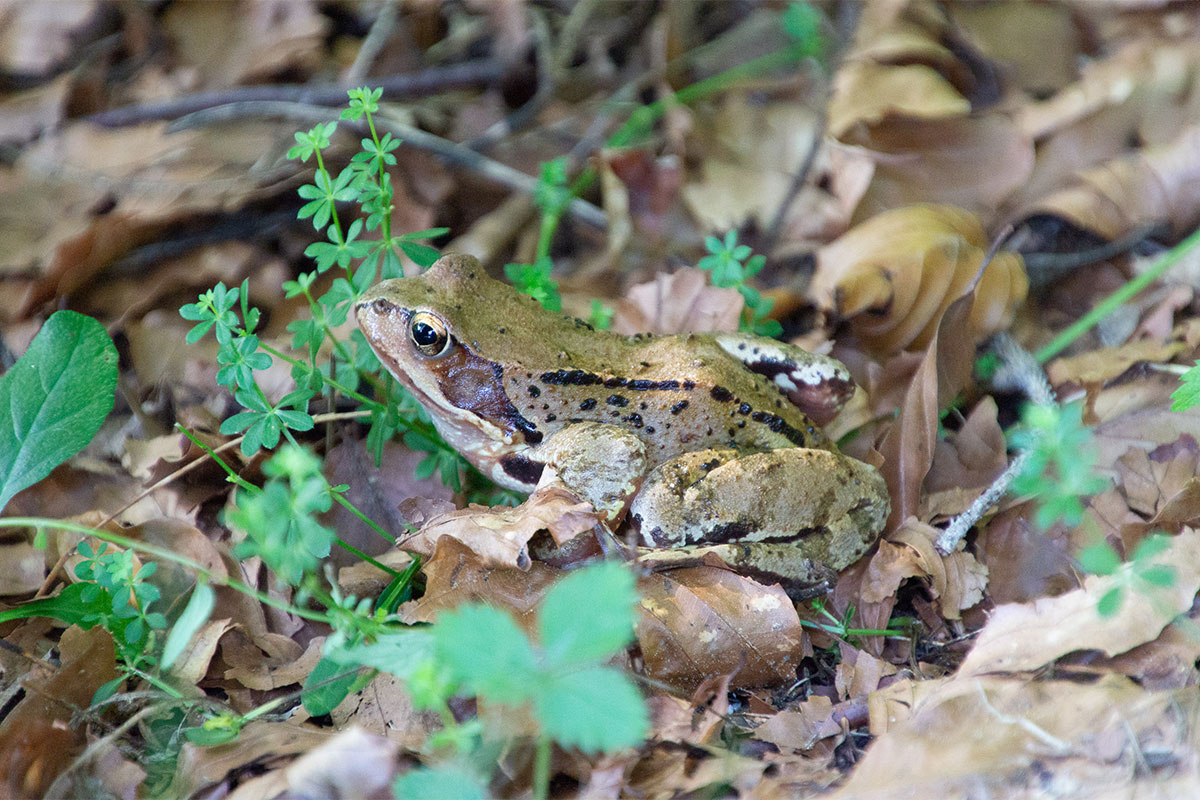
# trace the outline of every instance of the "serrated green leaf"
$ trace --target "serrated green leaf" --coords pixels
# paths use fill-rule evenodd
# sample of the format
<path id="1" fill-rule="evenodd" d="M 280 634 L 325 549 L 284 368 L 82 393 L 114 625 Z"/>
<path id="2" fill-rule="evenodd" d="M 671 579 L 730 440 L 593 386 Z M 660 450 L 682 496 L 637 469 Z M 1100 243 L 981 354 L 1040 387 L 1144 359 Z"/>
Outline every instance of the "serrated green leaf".
<path id="1" fill-rule="evenodd" d="M 645 737 L 648 729 L 648 717 L 642 697 L 628 677 L 617 670 L 607 667 L 595 667 L 542 681 L 534 702 L 537 715 L 547 733 L 564 746 L 577 747 L 586 752 L 607 752 L 636 745 Z"/>
<path id="2" fill-rule="evenodd" d="M 427 800 L 432 797 L 442 800 L 486 800 L 487 796 L 486 788 L 479 779 L 465 770 L 447 766 L 432 768 L 418 768 L 398 777 L 393 786 L 393 794 L 396 800 Z"/>
<path id="3" fill-rule="evenodd" d="M 509 614 L 487 606 L 466 606 L 441 615 L 433 629 L 436 658 L 449 670 L 454 679 L 464 684 L 473 692 L 500 703 L 516 704 L 525 701 L 535 688 L 538 674 L 536 657 L 528 639 Z"/>
<path id="4" fill-rule="evenodd" d="M 633 605 L 637 600 L 632 573 L 621 564 L 611 561 L 573 572 L 558 582 L 546 595 L 539 614 L 539 635 L 549 666 L 583 665 L 606 659 L 626 645 L 633 637 Z"/>
<path id="5" fill-rule="evenodd" d="M 113 408 L 117 374 L 117 352 L 103 326 L 92 318 L 70 311 L 57 311 L 47 320 L 24 354 L 0 379 L 0 511 L 17 492 L 39 481 L 89 443 Z"/>
<path id="6" fill-rule="evenodd" d="M 166 639 L 160 661 L 160 668 L 167 671 L 182 654 L 193 637 L 207 621 L 214 607 L 215 601 L 215 593 L 209 584 L 202 583 L 196 585 L 186 607 L 175 623 Z"/>
<path id="7" fill-rule="evenodd" d="M 1180 378 L 1180 385 L 1171 395 L 1172 402 L 1171 411 L 1184 411 L 1200 405 L 1200 361 L 1197 361 L 1194 366 L 1186 371 Z"/>

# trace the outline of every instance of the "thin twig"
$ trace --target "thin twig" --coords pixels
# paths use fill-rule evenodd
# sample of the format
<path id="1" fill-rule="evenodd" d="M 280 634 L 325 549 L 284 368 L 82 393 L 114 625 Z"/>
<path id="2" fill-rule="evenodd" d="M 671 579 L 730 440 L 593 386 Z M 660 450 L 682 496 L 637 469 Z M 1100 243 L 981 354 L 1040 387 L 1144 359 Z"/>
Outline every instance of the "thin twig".
<path id="1" fill-rule="evenodd" d="M 1036 405 L 1054 405 L 1056 401 L 1052 388 L 1034 357 L 1007 334 L 1001 333 L 992 339 L 992 348 L 1001 362 L 992 380 L 993 386 L 1001 389 L 1020 391 Z M 1007 493 L 1013 481 L 1021 471 L 1029 457 L 1029 451 L 1020 451 L 1010 464 L 966 510 L 954 518 L 939 535 L 935 543 L 937 550 L 945 556 L 954 551 L 970 529 L 981 519 L 985 513 Z"/>
<path id="2" fill-rule="evenodd" d="M 151 121 L 169 120 L 202 110 L 237 102 L 283 101 L 314 106 L 339 106 L 347 102 L 347 91 L 357 87 L 349 82 L 336 84 L 251 86 L 196 93 L 164 101 L 120 107 L 85 117 L 86 121 L 106 127 L 119 127 Z M 430 67 L 418 73 L 372 78 L 372 88 L 382 88 L 384 99 L 393 100 L 413 98 L 456 89 L 481 87 L 496 82 L 503 75 L 503 65 L 495 59 L 482 59 L 445 67 Z"/>
<path id="3" fill-rule="evenodd" d="M 397 4 L 391 0 L 384 1 L 350 68 L 346 72 L 345 81 L 350 84 L 361 85 L 367 73 L 395 28 L 397 16 Z"/>
<path id="4" fill-rule="evenodd" d="M 375 120 L 376 127 L 402 140 L 407 144 L 430 152 L 446 161 L 471 170 L 512 190 L 533 195 L 539 180 L 516 169 L 474 151 L 465 146 L 405 124 L 381 114 Z M 330 120 L 329 110 L 320 106 L 284 101 L 253 101 L 228 103 L 186 115 L 172 123 L 167 130 L 172 132 L 247 117 L 276 117 L 307 125 L 313 125 Z M 576 198 L 569 204 L 568 213 L 576 220 L 602 230 L 607 227 L 607 219 L 603 211 L 592 203 Z M 356 123 L 344 121 L 340 124 L 362 127 Z"/>
<path id="5" fill-rule="evenodd" d="M 816 126 L 812 133 L 812 139 L 803 161 L 793 176 L 791 184 L 762 240 L 760 251 L 770 254 L 774 249 L 780 235 L 789 210 L 806 183 L 814 165 L 816 158 L 824 143 L 827 121 L 827 113 L 822 108 Z"/>

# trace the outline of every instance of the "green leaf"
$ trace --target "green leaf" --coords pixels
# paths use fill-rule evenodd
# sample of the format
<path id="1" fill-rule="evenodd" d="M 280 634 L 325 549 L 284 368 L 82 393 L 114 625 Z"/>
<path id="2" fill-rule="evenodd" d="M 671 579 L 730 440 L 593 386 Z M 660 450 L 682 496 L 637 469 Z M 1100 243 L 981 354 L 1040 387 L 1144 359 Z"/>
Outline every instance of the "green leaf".
<path id="1" fill-rule="evenodd" d="M 86 629 L 93 628 L 98 615 L 111 610 L 111 598 L 107 591 L 93 583 L 81 582 L 69 584 L 56 596 L 31 601 L 13 608 L 0 611 L 0 623 L 33 617 L 45 617 L 59 620 L 69 625 L 78 625 Z M 93 622 L 88 624 L 89 617 Z"/>
<path id="2" fill-rule="evenodd" d="M 642 697 L 628 677 L 617 670 L 607 667 L 593 667 L 543 681 L 534 702 L 537 715 L 547 733 L 563 746 L 576 747 L 586 752 L 607 752 L 636 745 L 644 738 L 648 729 L 648 718 Z"/>
<path id="3" fill-rule="evenodd" d="M 576 571 L 559 581 L 546 595 L 539 616 L 539 635 L 548 663 L 555 666 L 583 665 L 606 659 L 627 644 L 633 637 L 633 605 L 637 598 L 632 573 L 621 564 L 611 561 Z"/>
<path id="4" fill-rule="evenodd" d="M 347 696 L 359 678 L 358 671 L 334 660 L 328 656 L 324 656 L 311 671 L 305 682 L 301 697 L 304 708 L 311 716 L 318 716 L 329 713 L 337 707 Z"/>
<path id="5" fill-rule="evenodd" d="M 450 671 L 453 677 L 474 692 L 500 703 L 517 704 L 527 699 L 534 690 L 538 673 L 535 655 L 528 639 L 509 614 L 487 606 L 466 606 L 440 616 L 433 628 L 435 655 Z"/>
<path id="6" fill-rule="evenodd" d="M 1097 604 L 1097 612 L 1102 617 L 1113 617 L 1119 610 L 1122 599 L 1122 590 L 1119 585 L 1106 592 L 1100 599 Z"/>
<path id="7" fill-rule="evenodd" d="M 168 670 L 183 652 L 192 638 L 208 620 L 215 603 L 215 593 L 209 584 L 201 583 L 196 586 L 186 607 L 172 628 L 164 644 L 160 664 L 161 670 Z"/>
<path id="8" fill-rule="evenodd" d="M 1168 588 L 1174 586 L 1176 581 L 1176 573 L 1174 568 L 1168 565 L 1152 565 L 1137 572 L 1138 577 L 1143 581 L 1150 585 L 1162 588 Z"/>
<path id="9" fill-rule="evenodd" d="M 57 311 L 47 320 L 24 354 L 0 379 L 0 476 L 0 511 L 14 494 L 47 476 L 54 468 L 88 445 L 113 407 L 117 375 L 117 352 L 103 326 L 92 318 L 70 311 Z"/>
<path id="10" fill-rule="evenodd" d="M 96 690 L 89 705 L 94 706 L 114 696 L 126 678 L 124 674 L 105 683 Z"/>
<path id="11" fill-rule="evenodd" d="M 1122 562 L 1116 551 L 1106 542 L 1102 541 L 1086 548 L 1081 552 L 1079 558 L 1080 564 L 1084 571 L 1097 575 L 1111 575 L 1119 568 Z"/>
<path id="12" fill-rule="evenodd" d="M 240 725 L 238 726 L 209 728 L 201 727 L 192 727 L 183 729 L 183 735 L 189 742 L 201 746 L 214 746 L 227 743 L 236 740 L 240 734 Z"/>
<path id="13" fill-rule="evenodd" d="M 1181 384 L 1171 395 L 1172 402 L 1171 411 L 1183 411 L 1188 410 L 1200 404 L 1200 360 L 1195 365 L 1184 373 L 1180 379 Z"/>
<path id="14" fill-rule="evenodd" d="M 484 800 L 488 797 L 486 788 L 479 779 L 465 770 L 447 766 L 432 768 L 416 768 L 397 778 L 393 786 L 393 794 L 396 800 L 426 800 L 430 798 L 438 798 L 442 800 Z"/>
<path id="15" fill-rule="evenodd" d="M 375 642 L 368 644 L 360 643 L 331 649 L 326 653 L 329 658 L 344 667 L 348 665 L 369 667 L 390 673 L 405 680 L 424 664 L 433 658 L 434 638 L 427 628 L 410 628 L 379 634 Z"/>

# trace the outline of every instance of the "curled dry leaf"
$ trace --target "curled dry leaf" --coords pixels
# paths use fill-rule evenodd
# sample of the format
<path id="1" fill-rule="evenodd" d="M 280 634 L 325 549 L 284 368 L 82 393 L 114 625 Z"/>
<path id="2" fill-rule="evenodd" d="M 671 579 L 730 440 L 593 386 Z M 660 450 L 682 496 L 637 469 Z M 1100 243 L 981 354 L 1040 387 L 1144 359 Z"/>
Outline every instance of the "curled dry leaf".
<path id="1" fill-rule="evenodd" d="M 1166 144 L 1136 152 L 1078 172 L 1065 186 L 1027 208 L 1023 216 L 1045 213 L 1065 218 L 1082 228 L 1112 240 L 1141 226 L 1167 221 L 1175 235 L 1181 236 L 1193 230 L 1200 216 L 1200 194 L 1195 190 L 1200 177 L 1200 125 L 1183 129 L 1174 140 Z"/>
<path id="2" fill-rule="evenodd" d="M 1102 618 L 1097 611 L 1098 601 L 1117 585 L 1118 576 L 1089 576 L 1081 588 L 1057 597 L 1037 599 L 1031 603 L 1000 606 L 993 612 L 959 671 L 960 676 L 982 675 L 989 673 L 1034 670 L 1068 653 L 1079 650 L 1095 650 L 1114 655 L 1151 640 L 1180 613 L 1189 609 L 1200 585 L 1200 532 L 1189 528 L 1171 540 L 1171 546 L 1156 558 L 1154 562 L 1174 569 L 1174 583 L 1169 587 L 1147 588 L 1146 592 L 1125 590 L 1117 614 Z"/>
<path id="3" fill-rule="evenodd" d="M 978 219 L 969 212 L 951 206 L 923 204 L 888 211 L 862 223 L 820 250 L 811 290 L 818 302 L 849 318 L 859 340 L 878 353 L 921 349 L 928 343 L 948 306 L 962 295 L 975 280 L 987 254 L 988 242 Z M 979 280 L 970 314 L 970 336 L 976 341 L 1007 327 L 1026 295 L 1028 282 L 1020 255 L 1002 251 L 986 266 Z"/>
<path id="4" fill-rule="evenodd" d="M 995 67 L 956 30 L 943 8 L 927 0 L 863 4 L 854 44 L 837 73 L 829 109 L 829 131 L 840 145 L 831 151 L 834 193 L 848 214 L 856 209 L 855 218 L 918 201 L 948 202 L 980 210 L 992 210 L 1027 179 L 1035 161 L 1032 141 L 1007 114 L 981 112 L 981 107 L 996 101 Z M 868 161 L 871 179 L 863 181 L 864 164 L 858 163 L 845 181 L 847 164 Z"/>
<path id="5" fill-rule="evenodd" d="M 530 564 L 528 545 L 530 539 L 541 530 L 548 530 L 556 543 L 561 545 L 590 530 L 599 523 L 599 517 L 591 505 L 580 500 L 560 486 L 541 486 L 520 506 L 513 508 L 500 506 L 492 508 L 476 505 L 442 514 L 430 519 L 414 534 L 401 540 L 400 544 L 406 550 L 432 557 L 442 537 L 450 537 L 466 545 L 490 565 L 528 569 Z"/>
<path id="6" fill-rule="evenodd" d="M 955 84 L 956 79 L 965 90 L 970 79 L 970 68 L 947 43 L 951 26 L 944 12 L 927 0 L 908 2 L 864 5 L 856 32 L 853 48 L 835 77 L 834 94 L 829 104 L 830 132 L 840 139 L 857 127 L 874 125 L 889 117 L 942 118 L 967 115 L 971 110 L 971 102 Z"/>
<path id="7" fill-rule="evenodd" d="M 768 587 L 725 569 L 704 566 L 651 574 L 639 581 L 640 602 L 636 633 L 641 646 L 647 676 L 685 690 L 692 689 L 709 676 L 732 673 L 731 686 L 760 686 L 791 680 L 805 649 L 806 637 L 792 602 L 778 585 Z"/>
<path id="8" fill-rule="evenodd" d="M 400 611 L 401 620 L 408 624 L 433 621 L 439 611 L 456 607 L 469 602 L 483 602 L 512 611 L 521 625 L 531 632 L 535 629 L 536 609 L 543 595 L 553 582 L 562 576 L 563 571 L 536 561 L 532 562 L 528 570 L 491 566 L 467 546 L 450 535 L 438 539 L 436 550 L 422 568 L 426 578 L 426 590 L 420 599 L 402 605 Z"/>

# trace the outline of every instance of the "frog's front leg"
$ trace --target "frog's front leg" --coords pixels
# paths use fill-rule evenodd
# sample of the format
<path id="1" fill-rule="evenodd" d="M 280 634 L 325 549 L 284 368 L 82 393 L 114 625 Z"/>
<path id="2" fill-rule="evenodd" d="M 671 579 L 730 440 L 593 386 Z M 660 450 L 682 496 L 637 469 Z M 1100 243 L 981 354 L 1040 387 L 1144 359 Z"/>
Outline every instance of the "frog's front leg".
<path id="1" fill-rule="evenodd" d="M 889 501 L 882 475 L 867 464 L 831 451 L 801 448 L 788 448 L 745 455 L 734 449 L 716 449 L 685 454 L 659 466 L 647 478 L 631 507 L 631 517 L 647 547 L 672 549 L 653 552 L 649 559 L 664 564 L 712 552 L 740 571 L 783 584 L 790 591 L 807 595 L 859 558 L 875 540 L 889 515 Z"/>
<path id="2" fill-rule="evenodd" d="M 581 499 L 590 503 L 612 527 L 625 515 L 630 501 L 650 467 L 644 443 L 630 431 L 618 426 L 592 422 L 583 422 L 571 425 L 557 432 L 538 448 L 537 456 L 545 465 L 539 487 L 556 480 Z"/>

